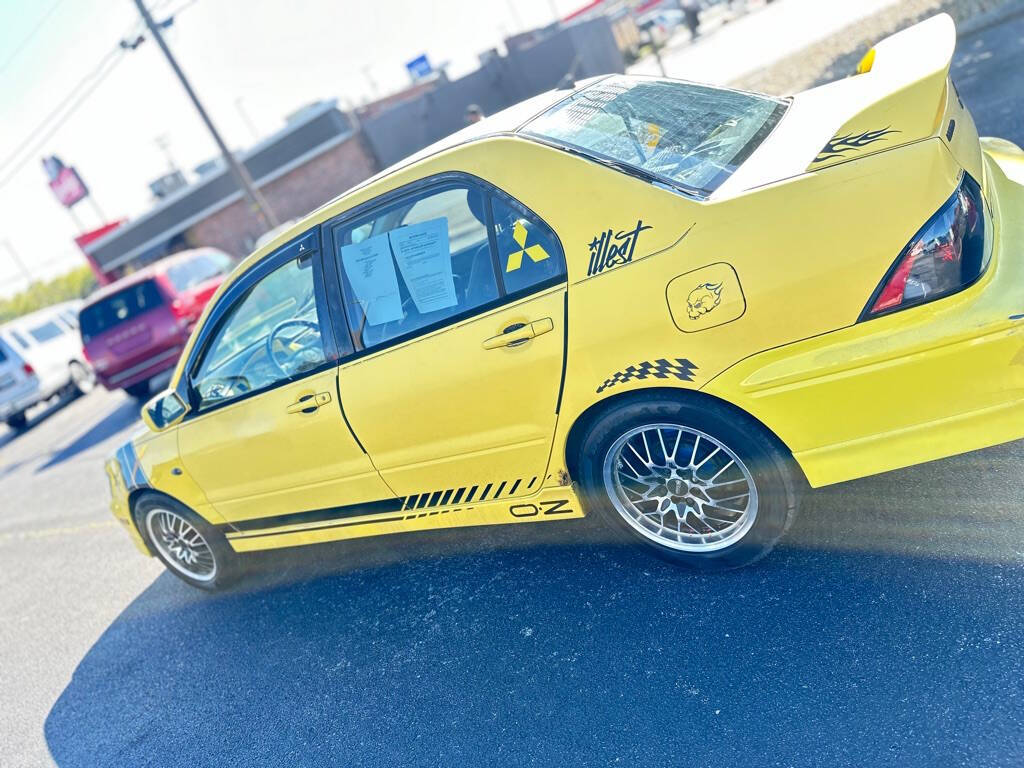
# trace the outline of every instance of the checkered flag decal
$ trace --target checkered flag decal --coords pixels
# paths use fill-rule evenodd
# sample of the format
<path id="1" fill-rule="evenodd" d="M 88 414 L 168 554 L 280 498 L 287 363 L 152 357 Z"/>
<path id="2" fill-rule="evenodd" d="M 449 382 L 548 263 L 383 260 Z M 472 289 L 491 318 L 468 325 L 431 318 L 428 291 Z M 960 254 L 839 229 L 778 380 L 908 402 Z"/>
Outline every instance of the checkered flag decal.
<path id="1" fill-rule="evenodd" d="M 672 377 L 686 381 L 693 381 L 693 373 L 698 367 L 686 359 L 676 358 L 675 363 L 663 358 L 653 362 L 645 361 L 629 366 L 625 370 L 614 373 L 612 377 L 606 380 L 595 391 L 599 393 L 617 384 L 626 382 L 632 379 L 643 379 L 652 378 L 666 379 Z"/>

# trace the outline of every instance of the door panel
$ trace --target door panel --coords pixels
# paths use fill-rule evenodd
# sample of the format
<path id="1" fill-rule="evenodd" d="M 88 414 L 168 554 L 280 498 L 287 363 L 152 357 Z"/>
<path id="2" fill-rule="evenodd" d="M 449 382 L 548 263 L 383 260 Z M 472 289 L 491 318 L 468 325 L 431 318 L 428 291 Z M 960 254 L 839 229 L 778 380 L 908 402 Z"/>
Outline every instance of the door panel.
<path id="1" fill-rule="evenodd" d="M 554 430 L 564 344 L 564 286 L 497 309 L 464 322 L 346 364 L 339 368 L 340 388 L 347 418 L 389 487 L 399 496 L 439 492 L 477 487 L 476 501 L 535 493 L 543 483 Z M 534 335 L 511 346 L 485 348 L 485 342 L 520 324 L 535 327 Z"/>
<path id="2" fill-rule="evenodd" d="M 210 503 L 229 522 L 380 500 L 393 496 L 349 431 L 337 401 L 336 372 L 331 369 L 196 417 L 179 426 L 179 449 L 185 468 L 204 491 Z M 314 409 L 317 394 L 330 398 Z M 310 403 L 299 410 L 294 406 Z"/>

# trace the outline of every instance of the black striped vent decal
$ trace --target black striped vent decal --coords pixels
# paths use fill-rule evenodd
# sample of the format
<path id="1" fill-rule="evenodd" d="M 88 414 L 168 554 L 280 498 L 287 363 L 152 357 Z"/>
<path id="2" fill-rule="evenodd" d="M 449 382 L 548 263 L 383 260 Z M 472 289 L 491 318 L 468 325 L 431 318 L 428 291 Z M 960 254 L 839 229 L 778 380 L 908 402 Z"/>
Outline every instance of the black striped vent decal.
<path id="1" fill-rule="evenodd" d="M 504 480 L 497 484 L 489 483 L 482 487 L 478 485 L 443 490 L 427 491 L 405 497 L 400 511 L 424 509 L 441 506 L 460 504 L 480 503 L 514 496 L 523 484 L 523 480 L 519 478 L 511 482 Z M 535 475 L 525 486 L 524 490 L 530 490 L 534 488 L 538 479 Z"/>

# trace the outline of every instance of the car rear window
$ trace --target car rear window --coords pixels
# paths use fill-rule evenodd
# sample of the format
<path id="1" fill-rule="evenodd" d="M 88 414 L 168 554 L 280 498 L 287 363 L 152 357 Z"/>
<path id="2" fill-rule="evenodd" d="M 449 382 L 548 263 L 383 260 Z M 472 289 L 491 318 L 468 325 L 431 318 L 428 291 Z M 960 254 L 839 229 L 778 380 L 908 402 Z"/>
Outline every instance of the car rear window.
<path id="1" fill-rule="evenodd" d="M 49 321 L 38 326 L 30 328 L 27 332 L 39 343 L 44 343 L 60 336 L 65 332 L 55 322 Z"/>
<path id="2" fill-rule="evenodd" d="M 86 341 L 109 329 L 163 304 L 163 299 L 154 281 L 146 280 L 104 298 L 82 309 L 79 319 L 83 340 Z"/>
<path id="3" fill-rule="evenodd" d="M 177 292 L 184 292 L 218 275 L 225 274 L 231 268 L 231 260 L 224 254 L 212 252 L 201 254 L 169 267 L 165 273 Z"/>
<path id="4" fill-rule="evenodd" d="M 529 122 L 521 131 L 526 134 L 653 180 L 665 182 L 690 194 L 706 197 L 725 181 L 763 141 L 785 113 L 786 101 L 749 93 L 671 80 L 610 77 L 584 88 Z"/>

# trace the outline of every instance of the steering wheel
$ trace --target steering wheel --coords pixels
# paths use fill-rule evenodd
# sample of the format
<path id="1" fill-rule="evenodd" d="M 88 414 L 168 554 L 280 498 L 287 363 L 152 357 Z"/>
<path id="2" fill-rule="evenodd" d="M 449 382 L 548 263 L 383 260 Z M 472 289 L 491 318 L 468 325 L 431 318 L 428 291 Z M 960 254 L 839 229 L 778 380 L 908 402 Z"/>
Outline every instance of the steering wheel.
<path id="1" fill-rule="evenodd" d="M 287 349 L 290 353 L 288 358 L 282 359 L 275 353 L 275 347 L 274 343 L 280 333 L 288 328 L 297 327 L 304 329 L 290 339 L 290 344 L 294 344 L 299 338 L 311 331 L 320 339 L 320 328 L 318 322 L 295 318 L 282 321 L 275 326 L 267 337 L 266 342 L 266 349 L 268 358 L 283 376 L 288 377 L 324 361 L 322 348 L 308 344 L 304 345 L 296 350 Z"/>

